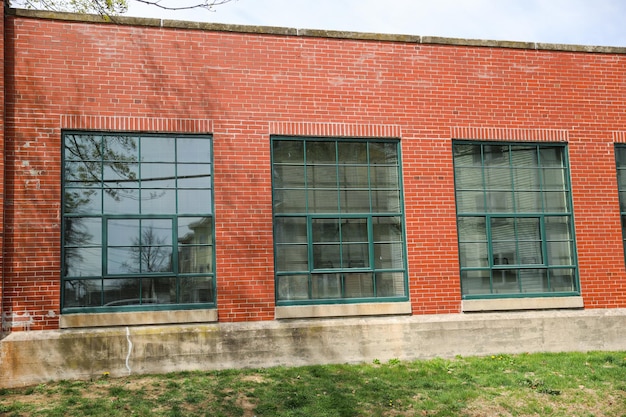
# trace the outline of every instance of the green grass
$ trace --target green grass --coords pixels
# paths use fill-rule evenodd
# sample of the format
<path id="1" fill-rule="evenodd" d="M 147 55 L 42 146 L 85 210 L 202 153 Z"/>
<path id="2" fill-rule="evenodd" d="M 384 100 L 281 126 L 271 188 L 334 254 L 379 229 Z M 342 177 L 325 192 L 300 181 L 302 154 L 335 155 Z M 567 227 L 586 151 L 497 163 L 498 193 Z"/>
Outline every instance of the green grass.
<path id="1" fill-rule="evenodd" d="M 501 416 L 626 417 L 626 352 L 590 352 L 586 353 L 499 355 L 487 357 L 458 357 L 452 360 L 439 359 L 408 362 L 394 359 L 384 363 L 376 360 L 369 364 L 313 366 L 294 368 L 279 367 L 266 369 L 176 373 L 164 375 L 134 376 L 116 379 L 104 375 L 97 380 L 53 382 L 25 388 L 0 390 L 0 416 L 143 416 L 282 417 L 310 416 L 333 417 L 364 416 Z"/>

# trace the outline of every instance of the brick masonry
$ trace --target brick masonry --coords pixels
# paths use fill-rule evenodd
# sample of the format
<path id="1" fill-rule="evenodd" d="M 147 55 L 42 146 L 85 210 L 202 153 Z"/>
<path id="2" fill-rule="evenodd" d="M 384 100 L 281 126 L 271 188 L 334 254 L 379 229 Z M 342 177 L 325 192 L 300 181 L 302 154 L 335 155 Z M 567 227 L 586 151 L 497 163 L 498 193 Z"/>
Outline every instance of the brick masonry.
<path id="1" fill-rule="evenodd" d="M 0 224 L 4 247 L 2 301 L 4 331 L 59 329 L 60 305 L 61 130 L 65 128 L 104 130 L 212 133 L 214 140 L 214 166 L 218 315 L 220 322 L 261 321 L 274 319 L 274 295 L 270 154 L 270 134 L 399 137 L 401 141 L 411 307 L 415 315 L 457 313 L 461 308 L 451 144 L 453 138 L 568 142 L 580 279 L 585 308 L 626 308 L 626 279 L 613 145 L 626 140 L 626 50 L 619 49 L 451 40 L 430 38 L 202 25 L 194 26 L 143 19 L 120 19 L 119 25 L 99 22 L 92 18 L 11 10 L 4 20 L 4 70 L 5 111 L 4 170 L 0 170 L 4 220 Z"/>

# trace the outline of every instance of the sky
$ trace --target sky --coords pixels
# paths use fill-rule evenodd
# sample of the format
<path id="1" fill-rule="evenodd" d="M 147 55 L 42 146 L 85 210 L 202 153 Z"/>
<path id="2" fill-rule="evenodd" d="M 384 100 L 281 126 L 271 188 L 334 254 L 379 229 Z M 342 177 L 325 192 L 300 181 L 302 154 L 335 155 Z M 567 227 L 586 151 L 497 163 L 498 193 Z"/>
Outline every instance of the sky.
<path id="1" fill-rule="evenodd" d="M 194 9 L 183 12 L 165 11 L 130 0 L 130 7 L 127 15 L 168 19 L 263 26 L 400 34 L 488 40 L 499 40 L 586 45 L 617 46 L 626 47 L 626 1 L 622 0 L 234 0 L 226 4 L 215 7 L 212 11 Z M 163 4 L 181 6 L 198 0 L 162 0 Z"/>

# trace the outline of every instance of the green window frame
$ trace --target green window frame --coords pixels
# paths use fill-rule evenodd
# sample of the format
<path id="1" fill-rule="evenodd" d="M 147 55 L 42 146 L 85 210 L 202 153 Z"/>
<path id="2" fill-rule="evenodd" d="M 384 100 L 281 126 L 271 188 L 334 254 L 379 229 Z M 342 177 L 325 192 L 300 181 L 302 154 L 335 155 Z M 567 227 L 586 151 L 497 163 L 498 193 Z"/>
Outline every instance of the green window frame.
<path id="1" fill-rule="evenodd" d="M 615 144 L 615 153 L 617 177 L 618 188 L 620 208 L 620 214 L 621 220 L 623 241 L 625 254 L 625 261 L 626 259 L 626 144 Z"/>
<path id="2" fill-rule="evenodd" d="M 300 137 L 275 137 L 271 137 L 275 276 L 275 291 L 277 305 L 345 303 L 380 301 L 408 301 L 406 254 L 400 161 L 400 145 L 398 140 L 382 139 Z"/>
<path id="3" fill-rule="evenodd" d="M 571 197 L 569 166 L 566 145 L 549 143 L 482 142 L 454 140 L 452 145 L 453 152 L 461 282 L 461 290 L 463 299 L 553 296 L 567 296 L 579 294 L 578 272 Z"/>
<path id="4" fill-rule="evenodd" d="M 215 306 L 215 262 L 214 239 L 212 137 L 207 135 L 152 134 L 64 131 L 62 135 L 63 144 L 62 193 L 62 313 L 211 308 Z"/>

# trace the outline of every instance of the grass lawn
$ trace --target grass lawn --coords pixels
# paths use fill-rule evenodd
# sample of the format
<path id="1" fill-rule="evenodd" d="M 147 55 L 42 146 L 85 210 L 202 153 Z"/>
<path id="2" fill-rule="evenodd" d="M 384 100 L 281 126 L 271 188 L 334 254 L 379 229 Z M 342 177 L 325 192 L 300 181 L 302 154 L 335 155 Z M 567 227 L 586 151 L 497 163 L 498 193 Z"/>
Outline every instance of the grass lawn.
<path id="1" fill-rule="evenodd" d="M 626 352 L 591 352 L 581 353 L 503 355 L 484 357 L 460 357 L 450 360 L 437 359 L 411 362 L 395 360 L 356 365 L 338 365 L 203 372 L 186 372 L 163 375 L 136 376 L 114 379 L 105 374 L 93 381 L 69 381 L 53 382 L 25 388 L 0 390 L 0 416 L 211 416 L 220 417 L 303 416 L 531 416 L 596 417 L 605 416 L 626 417 Z"/>

